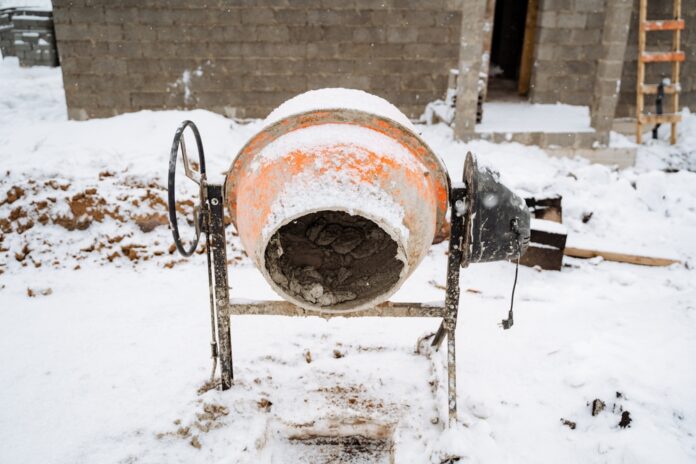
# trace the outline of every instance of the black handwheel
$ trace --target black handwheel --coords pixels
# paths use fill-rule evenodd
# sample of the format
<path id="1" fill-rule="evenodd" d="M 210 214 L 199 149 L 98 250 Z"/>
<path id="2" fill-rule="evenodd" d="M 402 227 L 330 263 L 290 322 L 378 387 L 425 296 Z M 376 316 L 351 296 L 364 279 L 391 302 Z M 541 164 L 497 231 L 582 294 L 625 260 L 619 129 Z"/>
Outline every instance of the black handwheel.
<path id="1" fill-rule="evenodd" d="M 200 185 L 201 201 L 202 204 L 206 177 L 205 161 L 203 147 L 199 132 L 195 124 L 191 120 L 186 120 L 180 125 L 176 131 L 173 142 L 170 155 L 168 174 L 168 200 L 169 216 L 174 242 L 177 249 L 183 256 L 188 257 L 192 255 L 197 247 L 200 236 L 200 218 L 197 212 L 200 206 L 194 207 L 194 218 L 195 236 L 190 247 L 186 249 L 181 241 L 178 226 L 176 211 L 175 184 L 177 159 L 180 145 L 182 149 L 182 153 L 185 175 L 195 182 Z M 193 171 L 189 165 L 188 157 L 184 137 L 184 131 L 189 126 L 196 140 L 200 170 L 200 177 L 198 180 L 193 177 Z"/>

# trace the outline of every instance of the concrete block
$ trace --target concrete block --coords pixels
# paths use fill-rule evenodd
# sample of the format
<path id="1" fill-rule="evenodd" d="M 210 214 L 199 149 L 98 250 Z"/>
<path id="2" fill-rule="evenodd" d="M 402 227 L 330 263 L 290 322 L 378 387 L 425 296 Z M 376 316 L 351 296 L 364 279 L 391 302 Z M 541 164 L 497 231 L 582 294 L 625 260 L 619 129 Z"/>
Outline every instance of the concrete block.
<path id="1" fill-rule="evenodd" d="M 288 26 L 289 34 L 289 41 L 296 43 L 301 43 L 321 41 L 324 36 L 324 28 L 320 26 Z"/>
<path id="2" fill-rule="evenodd" d="M 305 63 L 304 66 L 305 71 L 310 74 L 321 73 L 336 73 L 343 74 L 347 73 L 370 74 L 369 72 L 365 72 L 365 66 L 357 66 L 367 60 L 332 59 L 322 59 L 320 60 L 310 60 Z"/>
<path id="3" fill-rule="evenodd" d="M 604 22 L 604 12 L 587 12 L 586 27 L 588 29 L 594 29 L 601 30 L 603 26 Z"/>
<path id="4" fill-rule="evenodd" d="M 242 24 L 267 25 L 278 24 L 274 14 L 273 10 L 266 8 L 246 8 L 241 11 Z"/>
<path id="5" fill-rule="evenodd" d="M 226 73 L 238 73 L 254 71 L 259 74 L 269 74 L 282 75 L 303 74 L 309 71 L 308 66 L 312 63 L 321 63 L 321 60 L 314 60 L 308 61 L 302 58 L 294 58 L 245 58 L 233 66 L 225 66 Z"/>
<path id="6" fill-rule="evenodd" d="M 387 30 L 387 43 L 414 43 L 418 42 L 419 29 L 413 27 L 388 27 Z"/>
<path id="7" fill-rule="evenodd" d="M 306 46 L 306 56 L 308 59 L 327 58 L 338 58 L 343 57 L 340 48 L 340 44 L 332 43 L 321 42 L 319 43 L 308 43 Z"/>
<path id="8" fill-rule="evenodd" d="M 586 13 L 590 12 L 595 13 L 600 13 L 604 11 L 605 5 L 605 0 L 576 0 L 574 3 L 574 10 L 578 12 Z"/>
<path id="9" fill-rule="evenodd" d="M 120 41 L 125 39 L 122 24 L 89 24 L 87 28 L 86 36 L 80 38 L 83 40 L 86 39 L 100 41 Z"/>
<path id="10" fill-rule="evenodd" d="M 307 12 L 303 9 L 289 9 L 282 8 L 273 11 L 274 18 L 278 24 L 284 24 L 289 26 L 296 25 L 307 25 L 311 26 L 313 24 L 308 24 L 307 19 Z"/>
<path id="11" fill-rule="evenodd" d="M 109 24 L 121 25 L 127 23 L 133 23 L 137 22 L 139 17 L 139 13 L 137 9 L 133 8 L 129 8 L 107 7 L 104 11 L 104 18 L 106 23 Z M 87 23 L 93 25 L 95 23 Z"/>
<path id="12" fill-rule="evenodd" d="M 592 148 L 598 144 L 599 138 L 597 132 L 584 132 L 582 133 L 575 133 L 575 140 L 573 146 L 575 148 L 581 148 L 588 149 Z"/>
<path id="13" fill-rule="evenodd" d="M 366 11 L 334 10 L 309 10 L 307 13 L 307 21 L 309 24 L 330 26 L 335 25 L 353 25 L 355 26 L 368 24 L 370 20 L 370 12 Z"/>
<path id="14" fill-rule="evenodd" d="M 599 30 L 582 30 L 576 29 L 571 31 L 570 36 L 571 43 L 576 45 L 597 45 L 601 42 L 602 36 L 602 32 Z"/>
<path id="15" fill-rule="evenodd" d="M 59 17 L 73 24 L 88 24 L 105 21 L 105 12 L 104 7 L 94 5 L 92 6 L 72 6 L 68 8 L 60 8 L 56 10 L 62 13 Z"/>
<path id="16" fill-rule="evenodd" d="M 578 156 L 587 159 L 592 163 L 615 166 L 619 168 L 626 168 L 635 165 L 636 152 L 636 148 L 619 148 L 599 147 L 595 149 L 590 148 L 584 149 L 571 148 L 553 149 L 546 149 L 547 153 L 551 156 L 560 157 L 567 157 L 572 158 Z"/>
<path id="17" fill-rule="evenodd" d="M 575 139 L 574 135 L 571 133 L 544 133 L 541 140 L 541 147 L 572 147 L 574 143 Z"/>
<path id="18" fill-rule="evenodd" d="M 94 50 L 89 54 L 98 55 L 107 53 L 114 58 L 138 58 L 143 56 L 143 51 L 140 43 L 126 42 L 94 42 Z M 78 53 L 73 47 L 73 43 L 78 43 L 73 41 L 70 45 L 62 50 L 63 55 Z"/>
<path id="19" fill-rule="evenodd" d="M 571 11 L 574 9 L 573 0 L 543 0 L 542 7 L 544 11 L 552 11 L 556 12 L 563 11 Z"/>
<path id="20" fill-rule="evenodd" d="M 557 13 L 553 11 L 543 10 L 538 11 L 538 25 L 542 28 L 555 28 L 557 25 Z"/>
<path id="21" fill-rule="evenodd" d="M 429 43 L 440 44 L 450 42 L 450 38 L 447 31 L 440 27 L 432 27 L 422 28 L 417 29 L 418 36 L 417 37 L 417 43 Z"/>
<path id="22" fill-rule="evenodd" d="M 353 33 L 352 40 L 357 43 L 371 43 L 384 42 L 386 39 L 386 32 L 385 28 L 377 27 L 356 27 L 352 29 Z"/>
<path id="23" fill-rule="evenodd" d="M 457 12 L 448 11 L 446 12 L 439 12 L 435 13 L 435 26 L 455 26 L 461 24 L 461 14 L 455 13 Z"/>
<path id="24" fill-rule="evenodd" d="M 334 42 L 352 42 L 354 30 L 354 28 L 350 26 L 342 26 L 333 25 L 329 26 L 323 26 L 323 39 L 327 41 Z"/>
<path id="25" fill-rule="evenodd" d="M 402 85 L 402 89 L 407 90 L 418 90 L 435 91 L 436 87 L 431 75 L 427 74 L 417 75 L 405 76 L 401 78 Z"/>
<path id="26" fill-rule="evenodd" d="M 587 15 L 582 13 L 561 12 L 557 14 L 556 26 L 560 28 L 573 29 L 581 29 L 585 27 L 587 19 Z"/>
<path id="27" fill-rule="evenodd" d="M 288 42 L 290 39 L 289 30 L 287 26 L 281 25 L 275 25 L 271 26 L 260 26 L 256 27 L 256 32 L 255 36 L 257 41 L 272 42 Z"/>
<path id="28" fill-rule="evenodd" d="M 177 18 L 181 13 L 180 11 L 168 9 L 158 9 L 142 8 L 138 10 L 138 23 L 149 26 L 172 26 Z"/>
<path id="29" fill-rule="evenodd" d="M 456 13 L 449 11 L 442 11 L 435 8 L 436 14 L 430 14 L 420 11 L 405 10 L 393 14 L 394 22 L 390 21 L 391 24 L 396 23 L 403 26 L 416 27 L 440 27 L 454 25 L 459 25 L 461 21 L 461 16 Z"/>

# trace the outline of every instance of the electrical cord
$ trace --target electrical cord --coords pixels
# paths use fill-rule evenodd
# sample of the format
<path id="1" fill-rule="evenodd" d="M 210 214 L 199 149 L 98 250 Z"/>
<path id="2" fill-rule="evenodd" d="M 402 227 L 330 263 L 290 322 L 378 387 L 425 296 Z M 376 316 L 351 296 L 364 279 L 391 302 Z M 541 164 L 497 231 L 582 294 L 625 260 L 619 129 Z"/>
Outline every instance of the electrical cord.
<path id="1" fill-rule="evenodd" d="M 513 312 L 515 291 L 518 278 L 519 265 L 521 252 L 521 234 L 519 230 L 517 217 L 511 220 L 511 230 L 516 234 L 517 238 L 517 256 L 514 280 L 511 295 L 510 307 L 507 319 L 503 319 L 500 324 L 504 330 L 506 330 L 512 327 L 514 323 Z"/>

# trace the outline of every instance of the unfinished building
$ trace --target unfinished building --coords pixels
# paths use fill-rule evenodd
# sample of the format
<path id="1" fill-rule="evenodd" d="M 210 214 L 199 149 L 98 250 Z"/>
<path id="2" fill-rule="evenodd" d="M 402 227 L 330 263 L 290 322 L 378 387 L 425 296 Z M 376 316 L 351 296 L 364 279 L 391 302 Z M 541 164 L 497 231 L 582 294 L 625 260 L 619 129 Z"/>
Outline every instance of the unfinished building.
<path id="1" fill-rule="evenodd" d="M 455 134 L 462 139 L 478 138 L 581 149 L 606 144 L 615 117 L 632 116 L 635 106 L 638 0 L 387 0 L 378 2 L 362 0 L 314 0 L 291 2 L 281 0 L 192 2 L 176 0 L 120 1 L 90 0 L 54 0 L 54 20 L 70 118 L 104 117 L 142 109 L 204 108 L 236 118 L 263 117 L 280 103 L 295 94 L 322 87 L 349 87 L 365 90 L 388 99 L 413 119 L 420 116 L 429 102 L 444 97 L 451 69 L 459 69 L 456 109 Z M 547 132 L 526 129 L 519 131 L 486 131 L 486 104 L 498 102 L 569 104 L 585 109 L 583 127 Z M 696 47 L 696 8 L 683 8 L 686 29 L 682 33 L 682 45 L 686 53 L 681 85 L 683 106 L 696 105 Z M 652 1 L 648 11 L 650 19 L 669 19 L 673 2 Z M 662 70 L 658 67 L 649 71 L 646 81 L 658 81 Z M 662 46 L 666 39 L 658 34 L 647 46 Z M 483 126 L 476 123 L 483 99 Z"/>

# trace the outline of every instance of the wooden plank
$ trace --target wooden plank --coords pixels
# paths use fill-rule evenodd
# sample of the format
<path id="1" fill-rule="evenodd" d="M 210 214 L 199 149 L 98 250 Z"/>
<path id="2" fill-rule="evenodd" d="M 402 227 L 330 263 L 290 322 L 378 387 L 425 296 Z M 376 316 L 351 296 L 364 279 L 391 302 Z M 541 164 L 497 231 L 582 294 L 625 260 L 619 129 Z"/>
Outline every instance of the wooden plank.
<path id="1" fill-rule="evenodd" d="M 685 55 L 683 51 L 674 51 L 670 52 L 643 52 L 640 56 L 640 61 L 644 63 L 671 62 L 683 62 L 685 59 Z"/>
<path id="2" fill-rule="evenodd" d="M 562 269 L 563 253 L 562 249 L 555 248 L 551 246 L 545 246 L 533 243 L 530 243 L 525 253 L 520 259 L 520 264 L 529 267 L 540 267 L 541 269 L 559 271 Z"/>
<path id="3" fill-rule="evenodd" d="M 536 35 L 536 28 L 538 8 L 538 0 L 529 0 L 528 3 L 522 53 L 520 63 L 520 72 L 518 82 L 518 94 L 525 97 L 529 92 L 534 59 L 534 50 Z"/>
<path id="4" fill-rule="evenodd" d="M 597 250 L 566 247 L 563 253 L 567 256 L 579 258 L 592 258 L 600 256 L 606 260 L 610 261 L 649 266 L 667 266 L 680 263 L 680 261 L 671 259 L 628 254 Z"/>
<path id="5" fill-rule="evenodd" d="M 643 84 L 641 87 L 643 94 L 648 94 L 652 95 L 658 93 L 658 84 Z M 664 93 L 667 95 L 681 92 L 681 87 L 678 85 L 672 84 L 664 86 Z"/>
<path id="6" fill-rule="evenodd" d="M 661 115 L 655 114 L 643 114 L 639 116 L 640 122 L 642 124 L 648 124 L 667 123 L 671 124 L 673 123 L 677 123 L 681 121 L 681 114 L 666 113 Z"/>
<path id="7" fill-rule="evenodd" d="M 644 31 L 660 31 L 679 30 L 683 30 L 685 26 L 685 23 L 683 19 L 677 19 L 673 20 L 660 20 L 646 21 L 644 24 Z"/>

